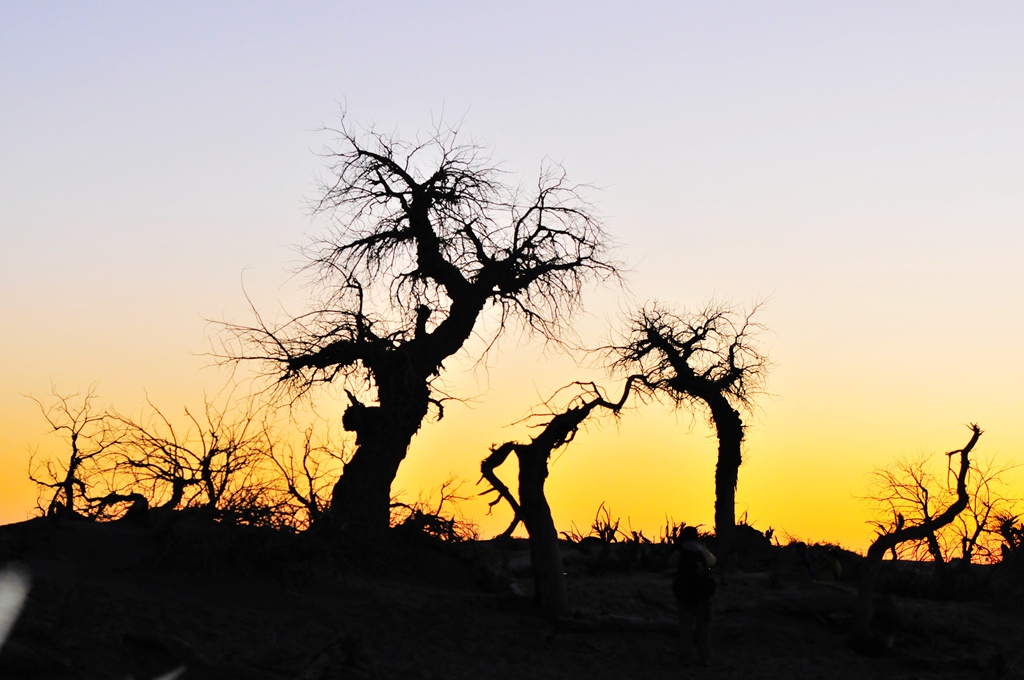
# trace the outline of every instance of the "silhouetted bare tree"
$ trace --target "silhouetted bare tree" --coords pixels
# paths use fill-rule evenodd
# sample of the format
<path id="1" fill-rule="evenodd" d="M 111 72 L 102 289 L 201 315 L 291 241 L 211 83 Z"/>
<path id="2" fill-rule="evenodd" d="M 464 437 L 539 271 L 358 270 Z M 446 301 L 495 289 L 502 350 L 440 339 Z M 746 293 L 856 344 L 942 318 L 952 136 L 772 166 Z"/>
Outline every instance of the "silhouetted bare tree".
<path id="1" fill-rule="evenodd" d="M 229 358 L 269 362 L 282 381 L 300 390 L 339 379 L 347 389 L 349 403 L 342 422 L 356 437 L 356 447 L 333 491 L 331 513 L 341 527 L 375 533 L 389 526 L 390 487 L 412 439 L 434 403 L 440 418 L 442 396 L 434 384 L 445 360 L 463 349 L 484 314 L 495 312 L 492 342 L 514 321 L 552 341 L 564 337 L 567 320 L 580 308 L 583 287 L 591 280 L 616 276 L 616 265 L 607 252 L 609 238 L 559 166 L 543 169 L 534 190 L 526 193 L 509 186 L 481 146 L 463 141 L 456 129 L 440 129 L 411 143 L 373 129 L 358 131 L 342 120 L 336 148 L 327 151 L 330 175 L 315 211 L 335 217 L 335 230 L 311 249 L 309 266 L 323 295 L 316 309 L 275 328 L 259 319 L 254 327 L 229 326 L 246 347 Z"/>
<path id="2" fill-rule="evenodd" d="M 726 305 L 710 303 L 697 312 L 677 314 L 658 304 L 640 310 L 632 317 L 625 342 L 611 348 L 615 366 L 625 371 L 641 373 L 654 392 L 668 396 L 676 405 L 691 409 L 706 409 L 718 437 L 718 457 L 716 475 L 715 525 L 721 554 L 727 557 L 731 548 L 736 524 L 735 497 L 739 468 L 742 462 L 742 444 L 745 429 L 740 411 L 753 409 L 754 399 L 763 391 L 768 367 L 767 357 L 757 346 L 757 336 L 763 327 L 754 321 L 758 305 L 744 315 Z"/>
<path id="3" fill-rule="evenodd" d="M 865 567 L 859 586 L 856 622 L 856 633 L 863 636 L 868 634 L 874 613 L 874 593 L 885 552 L 895 549 L 901 543 L 926 540 L 952 521 L 967 508 L 970 498 L 967 483 L 970 466 L 970 455 L 982 433 L 977 424 L 971 424 L 972 435 L 965 447 L 945 454 L 951 458 L 959 454 L 959 467 L 956 475 L 955 498 L 952 503 L 940 511 L 920 517 L 918 521 L 907 523 L 905 518 L 889 532 L 878 537 L 868 549 Z"/>
<path id="4" fill-rule="evenodd" d="M 95 393 L 91 390 L 83 396 L 54 394 L 55 400 L 47 405 L 37 400 L 46 422 L 67 440 L 67 450 L 42 456 L 35 452 L 30 459 L 30 479 L 40 487 L 39 509 L 48 516 L 70 516 L 95 520 L 168 518 L 177 510 L 195 510 L 219 521 L 302 530 L 324 512 L 324 486 L 332 484 L 344 462 L 327 441 L 313 445 L 313 429 L 308 430 L 302 455 L 284 455 L 288 445 L 281 433 L 274 432 L 264 407 L 249 399 L 240 406 L 206 401 L 200 413 L 185 408 L 183 422 L 175 423 L 153 404 L 140 420 L 95 408 Z"/>
<path id="5" fill-rule="evenodd" d="M 306 428 L 300 450 L 287 442 L 274 442 L 267 433 L 264 451 L 271 464 L 276 470 L 286 492 L 286 504 L 290 506 L 288 525 L 297 530 L 303 530 L 320 523 L 328 514 L 330 499 L 330 491 L 344 466 L 347 459 L 344 448 L 339 448 L 328 438 L 318 440 L 314 426 Z"/>
<path id="6" fill-rule="evenodd" d="M 50 429 L 65 440 L 67 448 L 63 453 L 51 454 L 40 460 L 35 450 L 29 458 L 29 478 L 40 487 L 39 508 L 48 516 L 93 516 L 96 511 L 96 502 L 87 492 L 93 481 L 101 477 L 114 450 L 123 445 L 126 432 L 103 411 L 98 411 L 95 406 L 96 394 L 92 387 L 84 395 L 74 394 L 64 395 L 52 388 L 53 401 L 48 405 L 33 397 Z M 44 500 L 42 493 L 51 493 L 49 500 Z"/>
<path id="7" fill-rule="evenodd" d="M 558 535 L 544 491 L 544 486 L 548 473 L 548 462 L 553 451 L 570 443 L 587 417 L 599 406 L 616 414 L 623 408 L 635 383 L 643 381 L 638 375 L 627 378 L 620 400 L 612 402 L 605 398 L 600 388 L 593 383 L 574 383 L 573 387 L 582 388 L 582 393 L 574 397 L 567 408 L 551 415 L 540 433 L 527 444 L 508 442 L 491 448 L 491 453 L 481 464 L 482 475 L 492 487 L 483 493 L 497 493 L 498 497 L 491 502 L 492 506 L 504 498 L 514 510 L 516 516 L 504 535 L 510 535 L 520 520 L 525 524 L 529 535 L 536 596 L 544 612 L 553 618 L 564 618 L 570 614 L 568 593 L 558 541 Z M 519 461 L 519 501 L 497 476 L 496 469 L 514 452 Z"/>
<path id="8" fill-rule="evenodd" d="M 992 561 L 996 559 L 1001 541 L 999 533 L 1000 518 L 1011 515 L 1016 502 L 1002 492 L 1003 481 L 1012 466 L 989 459 L 980 463 L 975 461 L 969 469 L 966 484 L 969 500 L 966 508 L 950 523 L 927 533 L 922 540 L 904 542 L 892 547 L 890 551 L 894 558 L 918 560 L 932 559 L 940 570 L 950 560 L 959 559 L 964 566 L 976 559 Z M 879 536 L 891 533 L 909 522 L 913 525 L 930 523 L 938 509 L 952 505 L 956 497 L 956 490 L 938 476 L 930 464 L 930 455 L 899 460 L 870 474 L 869 493 L 865 498 L 874 507 L 877 517 L 872 523 L 877 529 Z M 946 472 L 949 478 L 955 473 L 950 467 Z"/>
<path id="9" fill-rule="evenodd" d="M 958 515 L 951 524 L 949 534 L 950 551 L 959 550 L 959 558 L 963 567 L 975 561 L 992 563 L 998 561 L 1003 543 L 1001 532 L 1002 520 L 1014 512 L 1019 500 L 1003 493 L 1008 472 L 1016 466 L 1009 464 L 997 464 L 992 458 L 973 467 L 968 481 L 969 503 L 965 511 Z"/>
<path id="10" fill-rule="evenodd" d="M 266 463 L 271 459 L 266 452 L 273 438 L 261 407 L 251 399 L 240 406 L 218 405 L 207 399 L 202 412 L 198 415 L 188 408 L 184 409 L 184 428 L 177 426 L 158 408 L 150 403 L 151 414 L 142 422 L 117 415 L 127 434 L 118 452 L 116 473 L 121 479 L 130 478 L 129 487 L 145 496 L 156 511 L 165 512 L 187 508 L 206 512 L 212 517 L 245 524 L 272 525 L 289 524 L 282 515 L 288 515 L 287 500 L 276 486 Z"/>

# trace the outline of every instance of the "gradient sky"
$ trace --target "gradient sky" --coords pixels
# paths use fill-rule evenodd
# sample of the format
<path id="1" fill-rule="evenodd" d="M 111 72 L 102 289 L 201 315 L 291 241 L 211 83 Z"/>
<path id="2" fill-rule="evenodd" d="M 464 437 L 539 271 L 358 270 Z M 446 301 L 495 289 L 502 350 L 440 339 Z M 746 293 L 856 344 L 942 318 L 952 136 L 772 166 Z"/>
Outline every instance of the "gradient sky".
<path id="1" fill-rule="evenodd" d="M 115 3 L 0 3 L 0 522 L 25 519 L 36 497 L 24 474 L 29 447 L 54 448 L 29 394 L 81 390 L 95 382 L 102 401 L 130 413 L 149 397 L 169 411 L 198 402 L 226 379 L 205 354 L 218 339 L 207 319 L 248 320 L 242 286 L 263 310 L 303 310 L 302 282 L 288 274 L 300 260 L 293 247 L 325 226 L 309 216 L 325 133 L 344 105 L 352 119 L 411 134 L 436 119 L 463 120 L 462 128 L 530 183 L 544 157 L 564 163 L 572 179 L 597 185 L 596 204 L 631 268 L 630 291 L 596 290 L 578 327 L 585 341 L 600 343 L 632 300 L 654 299 L 690 307 L 716 296 L 743 306 L 766 297 L 764 345 L 775 364 L 761 410 L 750 420 L 738 505 L 758 527 L 862 548 L 870 535 L 862 495 L 866 472 L 900 455 L 953 449 L 966 442 L 971 420 L 986 430 L 978 451 L 1010 461 L 1024 456 L 1022 321 L 1024 281 L 1024 7 L 1018 3 L 600 3 Z M 714 442 L 704 420 L 654 407 L 612 423 L 595 424 L 553 464 L 549 494 L 559 528 L 587 527 L 602 500 L 636 527 L 655 534 L 665 518 L 711 524 Z M 523 426 L 507 427 L 564 382 L 599 374 L 558 355 L 510 340 L 485 371 L 455 371 L 448 387 L 475 400 L 421 431 L 395 485 L 413 495 L 436 486 L 452 471 L 472 487 L 489 443 L 527 435 Z M 509 515 L 466 504 L 487 533 L 504 527 Z M 1024 497 L 1024 475 L 1014 475 L 1014 494 Z"/>

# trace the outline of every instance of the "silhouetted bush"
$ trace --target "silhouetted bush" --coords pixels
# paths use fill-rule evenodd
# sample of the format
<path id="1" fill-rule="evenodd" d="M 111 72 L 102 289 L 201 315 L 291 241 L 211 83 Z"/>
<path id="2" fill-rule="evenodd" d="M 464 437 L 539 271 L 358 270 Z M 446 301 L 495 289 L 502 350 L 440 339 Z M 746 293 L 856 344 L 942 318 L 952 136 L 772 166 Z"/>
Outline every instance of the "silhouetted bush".
<path id="1" fill-rule="evenodd" d="M 468 496 L 460 494 L 462 484 L 456 476 L 450 476 L 436 491 L 409 504 L 392 499 L 391 525 L 396 533 L 407 538 L 421 537 L 445 543 L 456 543 L 479 538 L 477 524 L 465 518 L 461 510 L 461 502 L 468 500 Z M 432 506 L 430 499 L 434 494 L 438 498 L 436 506 Z M 445 512 L 445 506 L 450 506 L 450 513 Z"/>
<path id="2" fill-rule="evenodd" d="M 55 391 L 51 404 L 37 402 L 50 428 L 63 439 L 64 450 L 44 455 L 34 452 L 30 461 L 30 477 L 39 487 L 39 514 L 56 518 L 107 521 L 121 520 L 145 526 L 177 511 L 203 511 L 210 520 L 230 524 L 281 529 L 293 532 L 307 529 L 326 515 L 331 480 L 336 478 L 345 464 L 344 448 L 333 446 L 328 437 L 316 438 L 313 428 L 306 429 L 301 449 L 296 449 L 271 424 L 269 405 L 260 405 L 252 398 L 230 407 L 230 394 L 219 407 L 207 399 L 200 414 L 184 409 L 184 430 L 173 423 L 161 410 L 150 404 L 149 412 L 138 420 L 96 407 L 93 390 L 81 395 L 62 395 Z"/>

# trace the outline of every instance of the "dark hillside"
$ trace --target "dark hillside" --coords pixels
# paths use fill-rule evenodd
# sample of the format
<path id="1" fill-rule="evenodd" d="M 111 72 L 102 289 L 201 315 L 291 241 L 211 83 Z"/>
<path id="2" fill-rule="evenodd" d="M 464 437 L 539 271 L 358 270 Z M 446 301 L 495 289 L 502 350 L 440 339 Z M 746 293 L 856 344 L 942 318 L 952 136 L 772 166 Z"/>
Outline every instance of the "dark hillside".
<path id="1" fill-rule="evenodd" d="M 775 548 L 746 570 L 731 574 L 719 588 L 713 622 L 715 660 L 711 668 L 683 667 L 678 663 L 674 604 L 666 571 L 590 569 L 586 557 L 571 561 L 570 586 L 576 618 L 557 626 L 540 619 L 529 597 L 530 584 L 514 551 L 505 555 L 492 543 L 445 545 L 406 538 L 368 554 L 329 554 L 312 539 L 217 524 L 201 518 L 180 517 L 161 528 L 40 520 L 0 527 L 0 559 L 22 564 L 34 579 L 28 603 L 0 655 L 0 678 L 108 678 L 146 680 L 185 665 L 184 678 L 320 679 L 337 678 L 679 678 L 1019 678 L 1024 629 L 1020 614 L 985 602 L 938 602 L 890 595 L 885 611 L 893 645 L 858 654 L 846 644 L 854 596 L 846 583 L 816 583 L 805 577 L 786 549 Z"/>

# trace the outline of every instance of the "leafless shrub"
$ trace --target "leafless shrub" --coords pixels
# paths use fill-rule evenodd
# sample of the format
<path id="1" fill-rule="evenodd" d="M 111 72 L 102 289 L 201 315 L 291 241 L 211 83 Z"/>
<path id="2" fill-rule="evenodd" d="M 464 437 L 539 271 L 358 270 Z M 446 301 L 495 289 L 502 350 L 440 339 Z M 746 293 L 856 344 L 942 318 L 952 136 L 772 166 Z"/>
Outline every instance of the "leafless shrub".
<path id="1" fill-rule="evenodd" d="M 92 517 L 104 509 L 97 502 L 93 487 L 109 470 L 112 455 L 125 443 L 126 435 L 123 426 L 97 407 L 95 387 L 91 387 L 83 394 L 60 394 L 55 387 L 51 389 L 52 399 L 48 404 L 33 398 L 51 431 L 63 440 L 64 450 L 57 455 L 41 455 L 34 449 L 29 458 L 29 479 L 39 486 L 38 509 L 46 516 Z M 102 496 L 114 490 L 107 488 Z"/>
<path id="2" fill-rule="evenodd" d="M 297 447 L 288 442 L 273 442 L 268 439 L 265 451 L 268 460 L 278 475 L 278 482 L 283 484 L 286 495 L 286 503 L 290 509 L 288 526 L 296 530 L 304 530 L 322 521 L 328 514 L 330 503 L 330 493 L 348 458 L 344 446 L 340 447 L 328 436 L 318 436 L 315 427 L 309 425 L 304 432 L 302 443 Z"/>
<path id="3" fill-rule="evenodd" d="M 425 495 L 421 494 L 414 503 L 406 503 L 396 500 L 392 500 L 392 526 L 401 531 L 425 536 L 449 543 L 455 543 L 471 540 L 476 540 L 479 536 L 479 530 L 476 524 L 466 518 L 461 508 L 461 503 L 471 498 L 459 492 L 464 483 L 452 474 L 437 489 Z"/>
<path id="4" fill-rule="evenodd" d="M 68 515 L 95 520 L 164 517 L 175 511 L 199 512 L 214 521 L 300 531 L 326 514 L 328 488 L 344 465 L 344 452 L 311 427 L 305 431 L 303 444 L 297 449 L 272 422 L 270 407 L 251 398 L 233 402 L 230 392 L 217 402 L 207 398 L 200 412 L 186 408 L 177 421 L 151 403 L 138 419 L 95 408 L 96 393 L 61 395 L 55 391 L 49 406 L 37 401 L 52 430 L 63 436 L 64 448 L 44 456 L 35 450 L 30 459 L 30 478 L 40 487 L 40 513 L 52 516 Z"/>
<path id="5" fill-rule="evenodd" d="M 675 520 L 666 516 L 664 525 L 661 529 L 657 542 L 661 545 L 674 545 L 678 542 L 682 529 L 688 525 L 684 522 L 675 522 Z"/>
<path id="6" fill-rule="evenodd" d="M 603 543 L 608 544 L 617 542 L 620 535 L 623 536 L 627 535 L 620 530 L 621 518 L 613 516 L 611 509 L 603 501 L 599 506 L 592 524 L 590 535 L 596 537 Z"/>
<path id="7" fill-rule="evenodd" d="M 216 404 L 206 398 L 202 411 L 196 413 L 185 407 L 183 415 L 184 426 L 178 426 L 160 409 L 150 402 L 148 414 L 138 421 L 122 416 L 117 416 L 127 434 L 119 450 L 114 473 L 120 479 L 129 478 L 132 489 L 142 492 L 157 510 L 204 509 L 213 517 L 243 524 L 274 525 L 281 510 L 281 498 L 275 492 L 262 464 L 265 459 L 264 445 L 268 438 L 268 425 L 261 408 L 252 399 L 238 406 Z"/>

